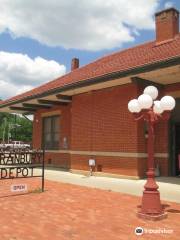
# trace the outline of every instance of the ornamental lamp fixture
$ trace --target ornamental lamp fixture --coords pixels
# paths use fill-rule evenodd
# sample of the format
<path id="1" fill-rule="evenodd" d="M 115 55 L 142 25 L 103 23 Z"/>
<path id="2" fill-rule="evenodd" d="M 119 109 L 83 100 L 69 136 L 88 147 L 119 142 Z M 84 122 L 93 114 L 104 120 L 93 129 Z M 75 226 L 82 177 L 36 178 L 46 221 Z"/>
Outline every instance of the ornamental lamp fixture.
<path id="1" fill-rule="evenodd" d="M 128 110 L 132 113 L 138 113 L 142 110 L 146 109 L 150 109 L 153 105 L 154 112 L 158 114 L 160 114 L 164 112 L 165 111 L 170 111 L 174 109 L 175 105 L 175 100 L 174 98 L 170 96 L 166 96 L 162 97 L 160 101 L 156 101 L 152 102 L 157 98 L 158 94 L 158 91 L 156 87 L 152 86 L 149 86 L 144 89 L 144 93 L 137 98 L 139 99 L 134 99 L 129 101 L 128 106 Z"/>
<path id="2" fill-rule="evenodd" d="M 140 120 L 144 120 L 148 127 L 148 146 L 147 144 L 148 159 L 147 163 L 148 167 L 147 176 L 147 181 L 144 187 L 145 189 L 143 192 L 142 203 L 140 212 L 137 213 L 138 217 L 146 219 L 157 220 L 167 217 L 167 215 L 164 211 L 161 204 L 159 191 L 157 189 L 160 187 L 156 183 L 155 179 L 154 148 L 154 136 L 155 138 L 154 130 L 155 124 L 161 120 L 165 120 L 167 121 L 170 117 L 170 112 L 174 109 L 175 105 L 175 99 L 170 96 L 165 96 L 160 99 L 162 100 L 156 100 L 158 96 L 158 89 L 153 86 L 149 86 L 144 89 L 144 93 L 137 98 L 139 99 L 134 99 L 129 101 L 128 105 L 128 109 L 135 117 L 136 121 Z"/>

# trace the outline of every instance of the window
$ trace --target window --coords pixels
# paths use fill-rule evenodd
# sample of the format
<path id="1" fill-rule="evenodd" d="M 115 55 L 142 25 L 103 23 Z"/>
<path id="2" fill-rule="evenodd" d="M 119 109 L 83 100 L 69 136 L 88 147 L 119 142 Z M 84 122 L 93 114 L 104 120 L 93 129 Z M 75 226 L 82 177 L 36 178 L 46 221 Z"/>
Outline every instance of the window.
<path id="1" fill-rule="evenodd" d="M 52 150 L 59 149 L 59 145 L 60 131 L 59 132 L 60 126 L 60 117 L 58 116 L 51 116 L 49 117 L 44 117 L 43 120 L 43 141 L 42 141 L 45 148 L 46 149 Z"/>

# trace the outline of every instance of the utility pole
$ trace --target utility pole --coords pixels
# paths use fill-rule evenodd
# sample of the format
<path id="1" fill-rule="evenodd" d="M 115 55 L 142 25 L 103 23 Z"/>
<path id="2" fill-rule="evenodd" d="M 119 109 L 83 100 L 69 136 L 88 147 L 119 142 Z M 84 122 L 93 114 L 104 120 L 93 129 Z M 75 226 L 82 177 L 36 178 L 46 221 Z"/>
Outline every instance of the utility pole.
<path id="1" fill-rule="evenodd" d="M 7 122 L 7 118 L 5 116 L 3 126 L 3 144 L 5 142 L 5 138 L 6 128 Z"/>
<path id="2" fill-rule="evenodd" d="M 15 132 L 14 137 L 15 139 L 13 140 L 16 140 L 17 131 L 16 130 L 16 126 L 15 128 L 14 134 Z M 15 113 L 15 125 L 16 125 L 17 119 L 17 115 Z"/>

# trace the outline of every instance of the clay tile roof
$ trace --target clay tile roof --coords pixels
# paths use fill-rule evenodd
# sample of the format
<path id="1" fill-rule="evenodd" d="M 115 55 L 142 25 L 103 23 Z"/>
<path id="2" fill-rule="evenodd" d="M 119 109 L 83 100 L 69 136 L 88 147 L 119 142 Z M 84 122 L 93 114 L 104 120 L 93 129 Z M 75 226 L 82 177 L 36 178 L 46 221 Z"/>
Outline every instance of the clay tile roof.
<path id="1" fill-rule="evenodd" d="M 157 45 L 155 41 L 150 42 L 131 48 L 121 51 L 112 54 L 101 58 L 93 62 L 75 70 L 65 75 L 47 83 L 33 89 L 24 93 L 11 98 L 4 101 L 0 104 L 5 104 L 19 100 L 25 99 L 31 96 L 35 96 L 51 91 L 49 90 L 59 89 L 70 84 L 88 80 L 108 74 L 118 72 L 122 72 L 131 69 L 144 66 L 145 65 L 163 61 L 180 56 L 180 34 L 178 34 L 174 40 L 161 44 Z"/>

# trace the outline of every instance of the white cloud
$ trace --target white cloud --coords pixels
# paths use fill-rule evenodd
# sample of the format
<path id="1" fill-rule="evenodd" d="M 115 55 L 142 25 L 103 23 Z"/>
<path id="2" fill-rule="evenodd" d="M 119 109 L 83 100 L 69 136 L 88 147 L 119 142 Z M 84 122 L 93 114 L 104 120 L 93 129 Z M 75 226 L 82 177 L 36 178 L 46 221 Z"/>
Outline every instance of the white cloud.
<path id="1" fill-rule="evenodd" d="M 40 57 L 36 57 L 35 59 L 31 59 L 29 56 L 21 54 L 4 52 L 0 52 L 0 98 L 5 98 L 13 96 L 29 90 L 34 87 L 49 81 L 64 74 L 66 70 L 65 66 L 51 60 L 47 60 Z"/>
<path id="2" fill-rule="evenodd" d="M 50 46 L 61 46 L 68 49 L 70 48 L 92 50 L 109 49 L 115 47 L 121 46 L 122 43 L 134 40 L 134 32 L 137 32 L 142 29 L 151 29 L 154 27 L 153 16 L 159 4 L 159 0 L 127 0 L 110 0 L 106 1 L 102 0 L 51 0 L 33 0 L 29 1 L 19 0 L 14 1 L 10 0 L 1 0 L 0 32 L 9 30 L 14 37 L 28 37 Z"/>
<path id="3" fill-rule="evenodd" d="M 174 3 L 169 1 L 165 3 L 164 8 L 169 8 L 173 7 L 174 4 L 172 4 Z"/>

